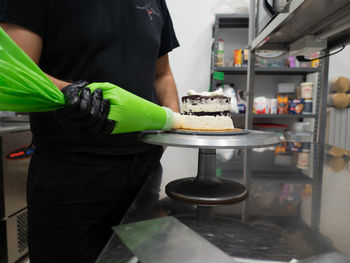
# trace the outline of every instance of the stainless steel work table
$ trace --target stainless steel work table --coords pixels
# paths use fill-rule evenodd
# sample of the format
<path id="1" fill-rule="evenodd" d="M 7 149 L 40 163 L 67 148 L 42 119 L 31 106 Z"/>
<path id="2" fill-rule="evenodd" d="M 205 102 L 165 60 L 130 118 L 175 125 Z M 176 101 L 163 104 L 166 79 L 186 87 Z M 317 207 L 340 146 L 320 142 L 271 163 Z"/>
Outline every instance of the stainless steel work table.
<path id="1" fill-rule="evenodd" d="M 15 132 L 26 131 L 30 130 L 30 126 L 28 122 L 1 122 L 0 120 L 0 135 L 2 134 L 11 133 Z"/>
<path id="2" fill-rule="evenodd" d="M 240 261 L 248 262 L 256 260 L 271 261 L 289 261 L 293 259 L 301 259 L 334 251 L 346 255 L 350 255 L 350 152 L 320 144 L 288 144 L 252 149 L 229 149 L 217 150 L 216 167 L 216 177 L 227 178 L 243 183 L 249 189 L 249 197 L 244 201 L 232 205 L 214 206 L 201 206 L 171 199 L 165 193 L 165 184 L 174 179 L 176 171 L 170 172 L 160 166 L 150 177 L 123 219 L 122 224 L 131 223 L 170 215 L 176 218 L 226 253 Z M 126 262 L 134 256 L 114 233 L 97 261 L 99 263 L 108 263 Z M 175 162 L 180 166 L 183 159 L 179 156 Z M 193 175 L 178 174 L 179 178 Z M 193 163 L 194 169 L 197 164 Z"/>

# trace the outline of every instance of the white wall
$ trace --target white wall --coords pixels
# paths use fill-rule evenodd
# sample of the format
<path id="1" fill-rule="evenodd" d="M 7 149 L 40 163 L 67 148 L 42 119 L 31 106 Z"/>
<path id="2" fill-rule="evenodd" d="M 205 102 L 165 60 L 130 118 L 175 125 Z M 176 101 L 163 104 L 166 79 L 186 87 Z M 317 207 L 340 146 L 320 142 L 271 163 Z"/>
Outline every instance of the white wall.
<path id="1" fill-rule="evenodd" d="M 330 57 L 329 70 L 329 79 L 330 79 L 334 77 L 342 76 L 346 77 L 350 79 L 350 46 L 346 46 L 344 50 L 337 54 Z"/>
<path id="2" fill-rule="evenodd" d="M 177 86 L 180 98 L 186 94 L 188 89 L 193 89 L 199 91 L 208 90 L 210 81 L 210 66 L 211 52 L 212 30 L 212 25 L 214 21 L 214 16 L 211 11 L 214 5 L 222 0 L 167 0 L 167 4 L 171 15 L 176 33 L 181 46 L 170 53 L 170 61 Z"/>
<path id="3" fill-rule="evenodd" d="M 203 91 L 208 90 L 210 82 L 211 42 L 212 44 L 212 27 L 214 20 L 214 16 L 211 11 L 213 6 L 222 0 L 166 0 L 170 12 L 177 37 L 180 43 L 180 47 L 176 49 L 169 54 L 170 62 L 180 98 L 187 94 L 187 90 L 192 89 L 199 91 Z M 168 147 L 163 156 L 161 162 L 163 166 L 163 172 L 171 175 L 172 179 L 195 176 L 197 172 L 196 165 L 197 167 L 198 149 Z"/>

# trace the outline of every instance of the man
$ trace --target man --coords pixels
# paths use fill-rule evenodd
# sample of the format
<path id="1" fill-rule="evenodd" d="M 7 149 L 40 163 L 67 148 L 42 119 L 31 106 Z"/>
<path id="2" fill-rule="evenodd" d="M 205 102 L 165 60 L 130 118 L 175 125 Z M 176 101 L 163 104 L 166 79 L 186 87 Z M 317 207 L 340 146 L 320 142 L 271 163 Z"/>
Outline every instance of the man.
<path id="1" fill-rule="evenodd" d="M 65 95 L 67 100 L 67 107 L 61 111 L 42 113 L 31 113 L 30 119 L 35 151 L 30 164 L 27 189 L 29 245 L 30 263 L 71 262 L 78 263 L 95 261 L 111 234 L 111 227 L 119 222 L 150 173 L 157 166 L 162 153 L 161 148 L 138 142 L 136 133 L 108 135 L 115 125 L 105 118 L 109 110 L 108 103 L 99 91 L 92 94 L 85 88 L 87 83 L 105 81 L 113 83 L 135 94 L 168 107 L 175 111 L 179 111 L 178 96 L 169 64 L 167 53 L 179 45 L 175 35 L 165 0 L 0 0 L 0 24 L 10 36 L 41 68 Z M 102 114 L 96 115 L 96 111 Z"/>

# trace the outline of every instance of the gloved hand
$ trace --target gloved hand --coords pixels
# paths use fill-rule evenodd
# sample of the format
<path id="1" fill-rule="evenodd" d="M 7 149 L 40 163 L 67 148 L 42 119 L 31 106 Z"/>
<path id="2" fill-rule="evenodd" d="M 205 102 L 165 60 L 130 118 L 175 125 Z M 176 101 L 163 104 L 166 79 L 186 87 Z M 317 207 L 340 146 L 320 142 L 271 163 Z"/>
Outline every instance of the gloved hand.
<path id="1" fill-rule="evenodd" d="M 65 130 L 75 133 L 90 135 L 110 134 L 113 130 L 115 125 L 115 121 L 107 119 L 110 109 L 110 104 L 108 99 L 103 99 L 103 94 L 101 89 L 97 89 L 91 94 L 90 89 L 85 87 L 90 83 L 83 81 L 79 81 L 65 87 L 60 91 L 65 95 L 66 105 L 63 109 L 56 110 L 56 118 Z"/>

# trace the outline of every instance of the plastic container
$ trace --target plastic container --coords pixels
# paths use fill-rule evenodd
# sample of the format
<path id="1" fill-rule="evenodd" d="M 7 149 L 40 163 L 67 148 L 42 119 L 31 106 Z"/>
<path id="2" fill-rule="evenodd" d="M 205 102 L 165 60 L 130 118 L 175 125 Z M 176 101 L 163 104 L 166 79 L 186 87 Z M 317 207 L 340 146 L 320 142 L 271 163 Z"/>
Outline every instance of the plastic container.
<path id="1" fill-rule="evenodd" d="M 312 114 L 312 99 L 305 99 L 304 101 L 304 105 L 303 114 Z"/>
<path id="2" fill-rule="evenodd" d="M 231 98 L 231 107 L 230 111 L 233 113 L 239 113 L 239 111 L 238 106 L 236 93 L 234 89 L 231 85 L 227 84 L 224 85 L 223 95 Z"/>
<path id="3" fill-rule="evenodd" d="M 248 66 L 249 53 L 249 49 L 245 48 L 244 50 L 243 48 L 243 55 L 242 53 L 243 61 L 243 66 L 246 67 Z"/>
<path id="4" fill-rule="evenodd" d="M 277 84 L 278 88 L 278 93 L 289 93 L 294 94 L 295 92 L 295 84 L 293 83 L 279 83 Z"/>
<path id="5" fill-rule="evenodd" d="M 302 142 L 311 142 L 312 140 L 312 136 L 313 136 L 312 132 L 295 132 L 289 131 L 285 133 L 285 137 L 287 141 Z"/>
<path id="6" fill-rule="evenodd" d="M 221 66 L 221 67 L 225 65 L 225 57 L 224 44 L 224 40 L 220 38 L 218 41 L 217 59 L 217 60 L 215 64 L 217 66 Z"/>
<path id="7" fill-rule="evenodd" d="M 268 99 L 268 113 L 271 114 L 277 114 L 278 112 L 278 104 L 277 99 Z"/>
<path id="8" fill-rule="evenodd" d="M 305 151 L 303 151 L 298 153 L 297 163 L 297 167 L 301 169 L 307 169 L 309 166 L 309 152 Z"/>
<path id="9" fill-rule="evenodd" d="M 239 113 L 245 113 L 246 111 L 246 105 L 243 103 L 238 103 L 238 109 Z"/>
<path id="10" fill-rule="evenodd" d="M 276 68 L 280 68 L 285 67 L 287 56 L 283 51 L 267 50 L 258 50 L 256 53 L 256 58 L 257 66 L 262 67 Z"/>
<path id="11" fill-rule="evenodd" d="M 287 60 L 286 61 L 286 66 L 290 68 L 295 68 L 296 66 L 296 58 L 293 56 L 288 56 Z"/>
<path id="12" fill-rule="evenodd" d="M 246 101 L 242 98 L 244 98 L 244 91 L 242 90 L 238 90 L 237 94 L 236 92 L 237 98 L 238 109 L 239 113 L 245 113 L 246 111 Z"/>
<path id="13" fill-rule="evenodd" d="M 234 52 L 234 66 L 237 67 L 242 67 L 242 49 L 236 49 Z"/>
<path id="14" fill-rule="evenodd" d="M 255 113 L 258 114 L 268 114 L 267 109 L 268 108 L 267 105 L 267 99 L 264 97 L 257 97 L 255 98 L 254 99 L 254 105 Z"/>
<path id="15" fill-rule="evenodd" d="M 291 125 L 291 131 L 296 132 L 305 132 L 309 130 L 310 128 L 310 123 L 308 122 L 296 122 Z"/>
<path id="16" fill-rule="evenodd" d="M 305 99 L 312 99 L 313 95 L 313 87 L 314 83 L 312 82 L 304 82 L 300 84 L 301 88 L 301 97 Z"/>
<path id="17" fill-rule="evenodd" d="M 302 145 L 302 151 L 305 152 L 310 152 L 311 146 L 311 144 L 307 142 L 303 142 Z"/>
<path id="18" fill-rule="evenodd" d="M 297 99 L 301 99 L 302 98 L 301 95 L 301 87 L 299 84 L 296 88 L 296 90 L 295 95 Z"/>

